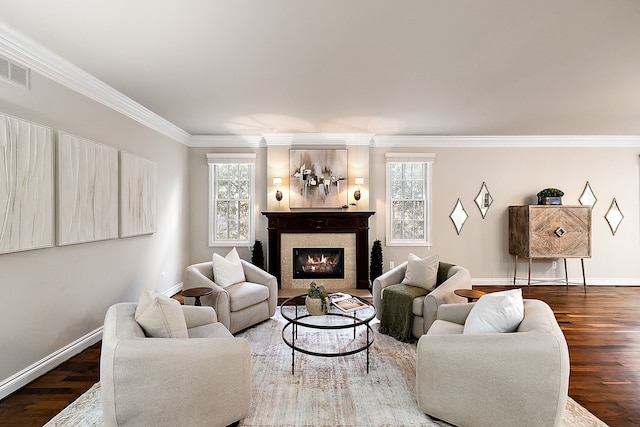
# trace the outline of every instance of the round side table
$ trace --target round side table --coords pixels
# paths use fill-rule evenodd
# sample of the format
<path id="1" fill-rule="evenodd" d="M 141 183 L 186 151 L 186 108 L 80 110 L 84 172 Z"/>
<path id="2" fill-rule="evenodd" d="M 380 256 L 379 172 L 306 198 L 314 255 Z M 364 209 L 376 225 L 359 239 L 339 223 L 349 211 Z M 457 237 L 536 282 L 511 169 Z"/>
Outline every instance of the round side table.
<path id="1" fill-rule="evenodd" d="M 206 287 L 197 287 L 184 290 L 182 292 L 183 297 L 195 297 L 195 306 L 201 306 L 200 297 L 208 295 L 212 293 L 212 288 Z"/>
<path id="2" fill-rule="evenodd" d="M 456 289 L 458 290 L 454 290 L 454 294 L 458 295 L 459 296 L 467 298 L 468 302 L 472 302 L 475 299 L 479 299 L 481 296 L 485 295 L 485 292 L 479 290 L 467 289 Z"/>

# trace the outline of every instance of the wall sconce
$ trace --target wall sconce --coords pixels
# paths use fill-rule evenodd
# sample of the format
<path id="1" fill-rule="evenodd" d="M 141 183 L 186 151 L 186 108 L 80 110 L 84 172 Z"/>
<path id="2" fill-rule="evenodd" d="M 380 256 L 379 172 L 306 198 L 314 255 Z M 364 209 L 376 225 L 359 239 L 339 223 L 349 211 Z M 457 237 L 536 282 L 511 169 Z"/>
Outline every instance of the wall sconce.
<path id="1" fill-rule="evenodd" d="M 275 197 L 278 202 L 282 200 L 283 196 L 282 192 L 279 189 L 279 188 L 282 183 L 282 178 L 278 177 L 274 178 L 273 179 L 273 183 L 276 187 L 277 189 L 275 195 Z"/>
<path id="2" fill-rule="evenodd" d="M 361 177 L 359 177 L 355 179 L 355 183 L 358 187 L 358 188 L 354 193 L 354 199 L 357 201 L 359 201 L 361 197 L 361 195 L 360 186 L 364 183 L 364 179 Z"/>

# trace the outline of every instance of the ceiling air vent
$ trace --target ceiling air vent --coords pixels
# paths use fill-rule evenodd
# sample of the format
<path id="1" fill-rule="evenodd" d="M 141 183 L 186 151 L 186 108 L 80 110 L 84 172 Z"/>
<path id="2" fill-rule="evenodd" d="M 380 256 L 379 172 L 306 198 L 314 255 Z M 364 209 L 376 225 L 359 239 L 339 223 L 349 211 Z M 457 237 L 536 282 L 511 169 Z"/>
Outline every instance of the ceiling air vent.
<path id="1" fill-rule="evenodd" d="M 10 61 L 4 57 L 0 57 L 0 77 L 2 79 L 20 86 L 28 90 L 29 88 L 29 69 Z"/>

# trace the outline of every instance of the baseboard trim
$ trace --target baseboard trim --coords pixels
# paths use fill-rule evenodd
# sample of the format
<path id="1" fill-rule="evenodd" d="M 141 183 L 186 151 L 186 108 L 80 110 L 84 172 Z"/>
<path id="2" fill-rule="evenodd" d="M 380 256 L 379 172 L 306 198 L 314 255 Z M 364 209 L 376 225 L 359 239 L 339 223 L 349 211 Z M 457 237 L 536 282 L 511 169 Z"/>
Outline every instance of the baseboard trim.
<path id="1" fill-rule="evenodd" d="M 166 296 L 172 297 L 173 296 L 181 291 L 183 286 L 183 282 L 181 282 L 164 291 L 161 293 L 164 294 Z"/>
<path id="2" fill-rule="evenodd" d="M 587 287 L 591 285 L 596 286 L 640 286 L 640 279 L 634 278 L 586 278 Z M 513 277 L 510 278 L 472 278 L 472 284 L 479 286 L 513 286 Z M 544 285 L 550 285 L 565 286 L 564 278 L 537 278 L 531 277 L 531 286 Z M 569 285 L 583 286 L 582 277 L 569 277 Z M 518 278 L 516 281 L 516 286 L 527 286 L 527 278 Z"/>
<path id="3" fill-rule="evenodd" d="M 65 361 L 101 340 L 102 338 L 103 327 L 100 327 L 66 346 L 42 359 L 5 380 L 0 385 L 0 399 L 2 399 L 46 373 L 58 366 Z"/>

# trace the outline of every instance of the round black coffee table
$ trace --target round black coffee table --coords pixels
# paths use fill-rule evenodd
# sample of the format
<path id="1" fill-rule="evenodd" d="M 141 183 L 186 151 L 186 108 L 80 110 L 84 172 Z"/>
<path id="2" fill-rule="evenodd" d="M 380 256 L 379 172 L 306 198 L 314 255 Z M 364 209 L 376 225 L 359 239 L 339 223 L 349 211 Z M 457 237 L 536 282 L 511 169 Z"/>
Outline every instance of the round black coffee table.
<path id="1" fill-rule="evenodd" d="M 295 371 L 295 351 L 313 356 L 330 357 L 337 357 L 355 354 L 366 350 L 366 371 L 369 372 L 369 349 L 375 339 L 370 323 L 376 316 L 376 311 L 374 305 L 363 298 L 355 297 L 364 304 L 364 308 L 351 312 L 344 312 L 331 304 L 327 314 L 322 316 L 314 316 L 309 314 L 304 304 L 305 294 L 286 299 L 280 307 L 283 318 L 287 320 L 287 324 L 283 327 L 282 334 L 283 341 L 292 349 L 292 375 Z M 325 332 L 329 334 L 352 328 L 353 332 L 353 341 L 341 351 L 332 351 L 314 350 L 304 347 L 298 340 L 298 331 L 301 327 Z M 356 331 L 359 327 L 365 329 L 366 335 L 358 341 Z M 290 337 L 285 333 L 290 329 Z"/>

